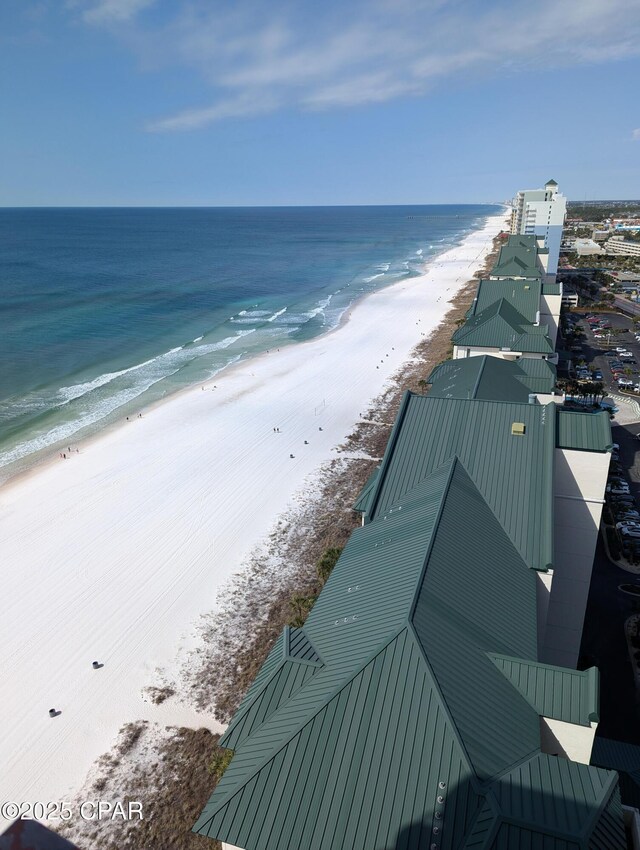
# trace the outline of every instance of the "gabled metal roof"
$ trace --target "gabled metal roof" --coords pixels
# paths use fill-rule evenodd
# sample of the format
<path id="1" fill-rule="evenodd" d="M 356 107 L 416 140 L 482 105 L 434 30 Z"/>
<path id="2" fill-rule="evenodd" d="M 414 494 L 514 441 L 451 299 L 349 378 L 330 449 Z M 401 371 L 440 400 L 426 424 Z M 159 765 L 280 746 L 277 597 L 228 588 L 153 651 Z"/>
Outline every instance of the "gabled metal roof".
<path id="1" fill-rule="evenodd" d="M 619 774 L 619 780 L 622 802 L 626 805 L 636 808 L 640 808 L 640 746 L 602 737 L 596 735 L 591 754 L 591 764 L 603 768 L 616 770 Z"/>
<path id="2" fill-rule="evenodd" d="M 555 405 L 550 406 L 461 399 L 446 399 L 407 393 L 404 398 L 381 465 L 367 519 L 371 520 L 385 513 L 391 504 L 399 500 L 454 454 L 458 456 L 528 565 L 543 570 L 552 564 L 553 538 L 552 512 L 553 508 L 552 490 L 555 437 Z M 513 423 L 524 423 L 524 436 L 513 436 Z"/>
<path id="3" fill-rule="evenodd" d="M 600 411 L 596 413 L 583 413 L 578 411 L 558 409 L 557 447 L 561 448 L 597 452 L 606 452 L 611 450 L 613 444 L 610 420 L 609 414 L 605 411 Z"/>
<path id="4" fill-rule="evenodd" d="M 379 472 L 379 466 L 370 475 L 353 506 L 353 510 L 366 514 L 369 510 L 371 498 L 372 498 L 376 479 Z"/>
<path id="5" fill-rule="evenodd" d="M 539 358 L 521 358 L 517 361 L 509 361 L 488 355 L 448 360 L 437 366 L 428 378 L 430 385 L 429 396 L 447 398 L 478 399 L 528 403 L 530 393 L 552 393 L 556 379 L 555 367 L 546 360 Z M 536 364 L 534 369 L 526 364 Z"/>
<path id="6" fill-rule="evenodd" d="M 537 712 L 541 716 L 580 725 L 587 726 L 599 720 L 599 677 L 597 668 L 593 667 L 585 671 L 570 670 L 566 668 L 543 664 L 536 661 L 491 653 L 490 658 L 497 667 Z"/>
<path id="7" fill-rule="evenodd" d="M 494 828 L 508 819 L 515 840 L 531 831 L 534 836 L 553 837 L 560 825 L 574 831 L 574 811 L 585 811 L 585 800 L 605 806 L 612 790 L 599 775 L 557 783 L 553 771 L 536 766 L 540 760 L 538 715 L 486 654 L 511 650 L 526 659 L 536 652 L 536 581 L 460 461 L 453 458 L 387 508 L 385 513 L 353 534 L 304 626 L 304 636 L 324 663 L 237 744 L 234 757 L 193 830 L 249 850 L 392 850 L 418 850 L 436 841 L 439 849 L 488 847 L 496 831 L 483 830 L 478 819 L 490 806 Z M 539 819 L 531 829 L 527 820 L 533 779 L 544 801 L 556 797 L 560 813 L 542 804 Z M 484 844 L 469 844 L 466 837 L 484 833 Z M 462 516 L 468 533 L 459 533 Z M 276 678 L 271 664 L 269 682 Z M 282 645 L 292 644 L 288 633 Z"/>
<path id="8" fill-rule="evenodd" d="M 500 249 L 496 263 L 491 271 L 491 275 L 506 277 L 510 276 L 532 278 L 541 278 L 542 272 L 537 260 L 538 250 L 536 236 L 514 234 L 509 236 L 506 242 Z"/>
<path id="9" fill-rule="evenodd" d="M 483 348 L 505 349 L 517 352 L 547 354 L 553 353 L 553 348 L 546 325 L 533 325 L 504 298 L 502 298 L 470 317 L 452 336 L 452 341 L 459 346 Z"/>
<path id="10" fill-rule="evenodd" d="M 539 315 L 542 290 L 542 284 L 540 280 L 526 280 L 507 279 L 503 280 L 479 280 L 476 295 L 468 314 L 470 316 L 475 315 L 503 298 L 507 301 L 530 323 L 534 323 Z"/>
<path id="11" fill-rule="evenodd" d="M 545 823 L 549 835 L 565 840 L 578 839 L 578 847 L 593 832 L 607 804 L 616 790 L 617 777 L 615 773 L 539 752 L 535 757 L 516 766 L 492 784 L 491 788 L 504 822 L 517 823 L 520 827 L 535 833 L 541 833 L 540 824 Z M 626 847 L 623 824 L 619 823 L 620 832 L 611 834 L 611 847 Z M 511 847 L 519 847 L 523 844 L 515 844 Z"/>

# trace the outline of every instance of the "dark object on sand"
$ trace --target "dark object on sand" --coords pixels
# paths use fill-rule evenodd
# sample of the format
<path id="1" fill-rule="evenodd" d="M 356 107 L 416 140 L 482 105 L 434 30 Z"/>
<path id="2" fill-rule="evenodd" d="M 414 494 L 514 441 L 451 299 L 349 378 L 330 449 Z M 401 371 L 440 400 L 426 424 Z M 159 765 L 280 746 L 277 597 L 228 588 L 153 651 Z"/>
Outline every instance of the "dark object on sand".
<path id="1" fill-rule="evenodd" d="M 53 718 L 54 717 L 56 717 L 58 713 L 56 709 L 55 708 L 51 708 L 50 710 L 49 708 L 49 716 Z"/>
<path id="2" fill-rule="evenodd" d="M 101 662 L 96 661 L 93 661 L 92 664 L 93 669 L 100 669 L 103 665 L 99 663 Z"/>
<path id="3" fill-rule="evenodd" d="M 290 458 L 293 459 L 294 457 L 294 455 L 292 454 L 290 454 Z"/>
<path id="4" fill-rule="evenodd" d="M 304 442 L 305 445 L 308 445 L 308 441 L 306 439 Z"/>

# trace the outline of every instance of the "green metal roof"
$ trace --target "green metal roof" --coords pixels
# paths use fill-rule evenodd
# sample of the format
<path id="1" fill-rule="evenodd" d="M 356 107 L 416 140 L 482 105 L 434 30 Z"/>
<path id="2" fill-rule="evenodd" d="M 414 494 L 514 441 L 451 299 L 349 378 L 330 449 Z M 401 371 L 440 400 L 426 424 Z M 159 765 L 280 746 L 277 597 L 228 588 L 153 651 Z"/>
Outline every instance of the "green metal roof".
<path id="1" fill-rule="evenodd" d="M 537 260 L 538 248 L 535 236 L 517 235 L 509 235 L 506 242 L 501 248 L 496 262 L 491 272 L 491 276 L 510 277 L 541 278 L 542 272 Z"/>
<path id="2" fill-rule="evenodd" d="M 503 821 L 492 847 L 508 850 L 528 846 L 547 849 L 548 846 L 590 848 L 594 846 L 599 850 L 627 848 L 615 774 L 566 759 L 540 753 L 535 757 L 524 762 L 491 785 Z M 530 843 L 526 845 L 524 836 L 541 834 L 540 823 L 545 823 L 547 836 L 561 844 Z M 593 845 L 589 842 L 599 835 L 606 839 L 606 843 Z M 514 829 L 515 825 L 525 833 L 521 836 Z M 567 802 L 565 796 L 568 789 L 572 789 Z M 617 807 L 618 811 L 617 820 L 614 815 Z"/>
<path id="3" fill-rule="evenodd" d="M 554 295 L 558 296 L 562 295 L 562 285 L 555 283 L 550 283 L 544 282 L 542 288 L 542 295 Z"/>
<path id="4" fill-rule="evenodd" d="M 452 335 L 452 340 L 457 346 L 485 348 L 507 349 L 517 352 L 547 354 L 553 354 L 553 346 L 548 336 L 547 326 L 531 325 L 504 297 L 474 315 Z"/>
<path id="5" fill-rule="evenodd" d="M 542 283 L 538 280 L 525 280 L 508 279 L 504 280 L 479 280 L 475 298 L 468 314 L 470 316 L 475 315 L 503 298 L 507 301 L 530 323 L 534 323 L 540 310 L 540 306 L 542 290 Z"/>
<path id="6" fill-rule="evenodd" d="M 436 367 L 429 377 L 428 382 L 432 385 L 428 395 L 448 398 L 479 399 L 528 403 L 530 393 L 552 393 L 556 382 L 556 368 L 546 360 L 541 358 L 521 358 L 517 361 L 509 361 L 487 355 L 449 360 Z M 533 368 L 525 364 L 536 364 Z"/>
<path id="7" fill-rule="evenodd" d="M 613 444 L 609 414 L 605 411 L 594 413 L 586 413 L 558 408 L 557 446 L 561 448 L 600 452 L 610 451 Z"/>
<path id="8" fill-rule="evenodd" d="M 387 511 L 390 505 L 399 500 L 454 454 L 460 458 L 528 565 L 545 570 L 552 562 L 552 490 L 555 437 L 555 407 L 476 400 L 438 398 L 407 393 L 404 398 L 381 465 L 367 519 L 371 520 Z M 511 433 L 513 423 L 525 423 L 525 436 L 516 436 Z"/>
<path id="9" fill-rule="evenodd" d="M 571 670 L 534 661 L 506 656 L 491 654 L 490 658 L 535 710 L 540 716 L 585 726 L 598 721 L 599 707 L 599 676 L 596 667 L 583 671 Z"/>
<path id="10" fill-rule="evenodd" d="M 619 774 L 619 780 L 622 802 L 626 805 L 636 808 L 640 808 L 640 746 L 602 737 L 596 735 L 591 754 L 591 764 L 604 768 L 616 770 Z"/>
<path id="11" fill-rule="evenodd" d="M 378 519 L 354 532 L 301 631 L 283 634 L 279 649 L 301 642 L 323 660 L 237 743 L 234 757 L 193 830 L 249 850 L 392 850 L 419 850 L 435 839 L 442 849 L 492 847 L 497 828 L 507 821 L 515 841 L 540 836 L 551 838 L 564 828 L 566 840 L 583 838 L 592 810 L 605 807 L 615 785 L 615 775 L 585 767 L 585 774 L 551 764 L 540 753 L 538 714 L 490 659 L 488 653 L 514 652 L 521 659 L 536 657 L 536 581 L 461 462 L 454 457 L 394 503 Z M 260 679 L 264 697 L 277 675 L 269 655 L 269 675 Z M 224 742 L 238 733 L 235 717 Z M 482 818 L 492 826 L 483 830 Z M 460 535 L 461 516 L 466 532 Z"/>
<path id="12" fill-rule="evenodd" d="M 375 483 L 379 470 L 378 466 L 370 475 L 353 506 L 354 510 L 365 514 L 369 511 L 370 504 L 374 491 Z"/>

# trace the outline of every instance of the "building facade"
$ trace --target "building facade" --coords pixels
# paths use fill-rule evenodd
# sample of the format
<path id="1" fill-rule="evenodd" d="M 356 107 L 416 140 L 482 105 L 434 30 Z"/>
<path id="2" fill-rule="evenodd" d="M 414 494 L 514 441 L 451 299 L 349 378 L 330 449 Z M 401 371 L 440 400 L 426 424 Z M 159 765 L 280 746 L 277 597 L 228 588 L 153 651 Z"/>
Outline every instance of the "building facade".
<path id="1" fill-rule="evenodd" d="M 544 237 L 544 243 L 549 252 L 548 272 L 554 275 L 557 271 L 559 254 L 566 209 L 566 197 L 559 192 L 557 182 L 550 179 L 545 185 L 544 189 L 524 190 L 518 192 L 513 202 L 512 223 L 511 228 L 512 234 L 535 235 Z"/>

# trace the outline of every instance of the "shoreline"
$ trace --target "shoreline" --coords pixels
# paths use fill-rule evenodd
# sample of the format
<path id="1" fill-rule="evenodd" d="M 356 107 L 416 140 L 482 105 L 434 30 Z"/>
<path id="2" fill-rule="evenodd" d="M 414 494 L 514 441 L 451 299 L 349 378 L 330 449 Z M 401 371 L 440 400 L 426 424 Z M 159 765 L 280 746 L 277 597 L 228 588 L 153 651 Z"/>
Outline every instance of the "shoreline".
<path id="1" fill-rule="evenodd" d="M 71 444 L 73 457 L 78 447 L 81 453 L 96 441 L 117 429 L 123 428 L 141 412 L 145 415 L 181 396 L 191 392 L 204 383 L 200 381 L 186 386 L 170 390 L 166 395 L 139 406 L 133 401 L 123 405 L 121 414 L 102 425 L 83 436 L 72 435 L 70 438 L 33 453 L 33 461 L 29 462 L 28 457 L 14 462 L 0 469 L 0 506 L 4 488 L 24 479 L 48 465 L 54 465 L 61 459 L 58 455 L 64 451 L 64 444 Z M 424 262 L 420 275 L 395 282 L 374 291 L 358 296 L 342 314 L 336 326 L 304 342 L 286 341 L 280 346 L 284 349 L 305 346 L 320 339 L 329 337 L 348 324 L 351 313 L 370 298 L 381 292 L 422 280 L 429 275 L 431 268 L 437 265 L 439 259 L 462 246 L 467 239 L 479 230 L 474 230 L 461 239 L 460 244 L 435 255 Z M 233 372 L 276 352 L 276 348 L 249 354 L 224 366 L 212 376 L 204 381 L 205 388 L 209 389 L 214 383 Z M 2 471 L 26 461 L 25 467 L 17 469 L 4 478 Z M 501 212 L 485 219 L 485 221 L 504 218 Z M 127 411 L 130 404 L 131 410 L 127 417 Z M 90 430 L 93 426 L 84 426 Z M 82 434 L 82 427 L 77 434 Z"/>
<path id="2" fill-rule="evenodd" d="M 208 381 L 205 392 L 191 386 L 145 408 L 145 417 L 96 434 L 73 464 L 41 464 L 2 485 L 7 563 L 21 563 L 20 574 L 8 580 L 10 640 L 5 648 L 10 722 L 3 737 L 30 743 L 17 755 L 7 740 L 0 742 L 0 753 L 12 780 L 3 779 L 5 799 L 56 799 L 79 788 L 94 760 L 109 748 L 122 724 L 141 715 L 140 691 L 158 681 L 157 667 L 171 667 L 177 652 L 193 643 L 194 620 L 215 608 L 224 586 L 292 503 L 314 471 L 333 458 L 336 446 L 345 440 L 370 402 L 381 393 L 418 343 L 441 323 L 451 301 L 481 264 L 506 217 L 500 213 L 432 262 L 423 277 L 397 283 L 366 296 L 348 311 L 346 323 L 319 337 L 238 363 Z M 93 656 L 106 663 L 103 671 L 88 670 Z M 50 702 L 63 712 L 53 721 L 46 715 Z M 433 275 L 443 288 L 420 288 Z M 394 317 L 385 328 L 379 320 Z"/>

